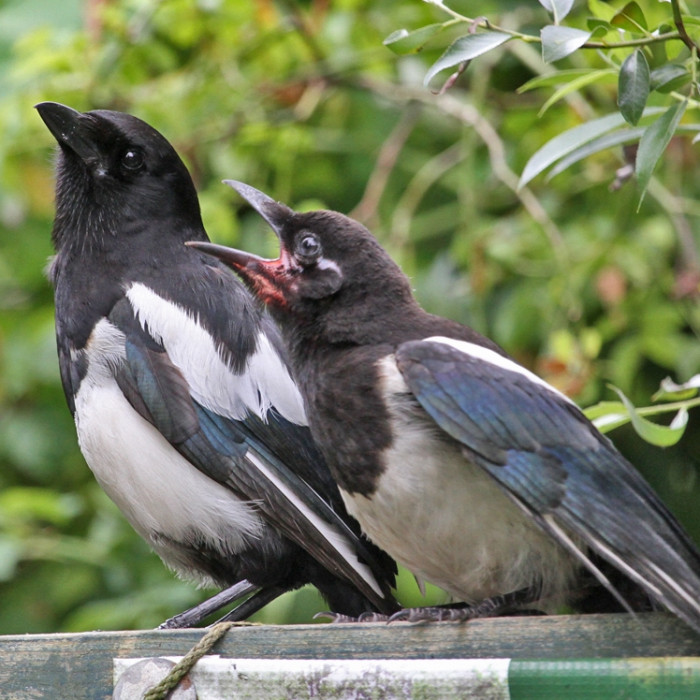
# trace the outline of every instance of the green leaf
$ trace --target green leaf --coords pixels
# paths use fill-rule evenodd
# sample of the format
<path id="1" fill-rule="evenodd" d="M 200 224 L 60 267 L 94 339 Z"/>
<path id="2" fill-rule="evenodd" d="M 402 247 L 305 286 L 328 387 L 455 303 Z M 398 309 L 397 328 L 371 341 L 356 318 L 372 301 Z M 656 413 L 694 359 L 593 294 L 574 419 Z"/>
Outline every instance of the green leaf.
<path id="1" fill-rule="evenodd" d="M 587 71 L 582 75 L 556 90 L 544 104 L 538 113 L 538 116 L 542 116 L 547 110 L 551 106 L 571 93 L 576 91 L 588 85 L 602 80 L 605 78 L 611 78 L 616 75 L 616 71 L 612 69 L 604 69 L 595 71 Z"/>
<path id="2" fill-rule="evenodd" d="M 583 409 L 583 412 L 588 419 L 592 421 L 601 417 L 613 414 L 624 414 L 628 417 L 624 404 L 619 401 L 601 401 L 601 402 Z"/>
<path id="3" fill-rule="evenodd" d="M 676 64 L 668 64 L 651 71 L 650 78 L 650 89 L 665 93 L 675 90 L 690 80 L 690 75 L 688 71 L 684 66 Z"/>
<path id="4" fill-rule="evenodd" d="M 589 40 L 591 33 L 580 29 L 551 25 L 542 28 L 541 33 L 543 60 L 548 63 L 556 61 L 569 55 L 575 51 Z"/>
<path id="5" fill-rule="evenodd" d="M 594 16 L 608 22 L 612 20 L 615 15 L 615 9 L 608 3 L 601 0 L 588 0 L 588 9 Z"/>
<path id="6" fill-rule="evenodd" d="M 573 5 L 574 0 L 539 0 L 540 4 L 549 12 L 553 15 L 555 24 L 557 24 L 568 15 Z"/>
<path id="7" fill-rule="evenodd" d="M 583 69 L 576 69 L 562 70 L 548 75 L 538 76 L 529 80 L 517 89 L 518 94 L 531 90 L 543 87 L 550 87 L 560 85 L 576 78 L 591 74 L 591 69 L 585 68 Z"/>
<path id="8" fill-rule="evenodd" d="M 643 439 L 651 444 L 662 447 L 672 446 L 678 442 L 682 436 L 688 421 L 688 411 L 684 408 L 680 409 L 669 426 L 660 425 L 652 422 L 641 416 L 630 401 L 621 390 L 615 387 L 610 387 L 617 393 L 629 414 L 631 422 L 635 430 Z"/>
<path id="9" fill-rule="evenodd" d="M 410 32 L 405 29 L 401 29 L 397 30 L 384 39 L 383 44 L 395 53 L 401 55 L 420 51 L 429 40 L 443 29 L 444 25 L 437 23 L 425 26 Z"/>
<path id="10" fill-rule="evenodd" d="M 647 128 L 641 138 L 636 160 L 636 173 L 640 190 L 638 209 L 641 204 L 653 171 L 657 163 L 674 134 L 687 105 L 687 100 L 675 103 L 663 114 Z"/>
<path id="11" fill-rule="evenodd" d="M 520 179 L 518 187 L 522 187 L 544 170 L 558 160 L 573 152 L 577 149 L 612 130 L 625 124 L 623 117 L 617 112 L 585 123 L 561 133 L 542 146 L 527 162 Z M 645 109 L 643 116 L 652 116 L 662 112 L 663 108 L 653 107 Z"/>
<path id="12" fill-rule="evenodd" d="M 611 23 L 614 26 L 629 31 L 639 33 L 645 33 L 648 28 L 645 16 L 637 2 L 632 1 L 626 5 L 612 18 Z"/>
<path id="13" fill-rule="evenodd" d="M 696 16 L 686 15 L 682 15 L 682 19 L 683 23 L 686 27 L 691 26 L 700 27 L 700 17 Z"/>
<path id="14" fill-rule="evenodd" d="M 606 433 L 629 422 L 630 417 L 623 403 L 610 401 L 602 401 L 583 410 L 584 415 L 593 423 L 600 432 Z"/>
<path id="15" fill-rule="evenodd" d="M 477 57 L 497 47 L 511 39 L 510 35 L 500 32 L 483 32 L 475 34 L 469 34 L 456 39 L 436 62 L 429 69 L 423 81 L 426 86 L 434 76 L 441 71 Z"/>
<path id="16" fill-rule="evenodd" d="M 651 67 L 661 67 L 667 65 L 669 62 L 667 47 L 668 49 L 667 43 L 671 48 L 675 42 L 654 42 L 645 46 L 643 50 L 646 52 L 646 56 Z M 660 31 L 657 27 L 656 33 L 660 33 Z"/>
<path id="17" fill-rule="evenodd" d="M 542 146 L 527 162 L 520 179 L 518 187 L 522 187 L 538 174 L 558 160 L 588 142 L 613 129 L 622 125 L 624 121 L 620 114 L 614 113 L 585 123 L 561 133 Z"/>
<path id="18" fill-rule="evenodd" d="M 658 391 L 652 396 L 652 400 L 657 401 L 661 400 L 666 401 L 676 401 L 689 399 L 695 397 L 700 390 L 700 374 L 697 374 L 687 381 L 681 384 L 677 384 L 669 377 L 664 378 L 661 383 Z"/>
<path id="19" fill-rule="evenodd" d="M 622 115 L 629 124 L 636 125 L 643 113 L 650 90 L 650 73 L 649 66 L 643 52 L 637 49 L 627 57 L 621 66 L 618 85 L 618 106 Z"/>
<path id="20" fill-rule="evenodd" d="M 594 34 L 598 33 L 602 35 L 606 34 L 613 29 L 609 22 L 600 19 L 594 18 L 588 18 L 586 24 L 589 30 Z"/>
<path id="21" fill-rule="evenodd" d="M 640 127 L 633 129 L 627 128 L 608 133 L 586 144 L 572 152 L 558 162 L 548 174 L 546 179 L 548 181 L 572 165 L 589 156 L 610 148 L 627 143 L 638 141 L 644 131 L 644 127 Z"/>

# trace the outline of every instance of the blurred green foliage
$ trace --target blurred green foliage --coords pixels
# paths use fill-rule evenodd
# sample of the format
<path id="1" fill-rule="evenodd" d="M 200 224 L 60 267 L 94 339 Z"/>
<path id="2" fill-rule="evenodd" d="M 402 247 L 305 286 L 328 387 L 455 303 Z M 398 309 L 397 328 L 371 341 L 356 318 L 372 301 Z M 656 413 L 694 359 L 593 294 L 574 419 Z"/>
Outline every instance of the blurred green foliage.
<path id="1" fill-rule="evenodd" d="M 0 5 L 0 633 L 150 627 L 206 595 L 175 579 L 132 531 L 97 486 L 82 459 L 60 386 L 54 346 L 51 291 L 42 271 L 51 252 L 50 231 L 53 212 L 52 139 L 31 106 L 42 100 L 60 101 L 78 109 L 109 108 L 131 112 L 157 127 L 184 156 L 199 190 L 205 224 L 214 240 L 269 255 L 276 240 L 220 179 L 244 180 L 296 208 L 323 206 L 348 213 L 366 223 L 412 277 L 418 297 L 429 310 L 471 324 L 584 405 L 616 397 L 605 386 L 612 382 L 636 403 L 647 403 L 665 375 L 681 383 L 700 371 L 697 233 L 700 187 L 697 147 L 680 131 L 659 162 L 641 207 L 633 179 L 611 189 L 626 161 L 621 148 L 596 153 L 547 181 L 541 175 L 517 191 L 518 176 L 533 153 L 559 133 L 616 109 L 617 85 L 603 80 L 583 86 L 538 115 L 552 88 L 516 93 L 517 88 L 550 70 L 534 47 L 513 41 L 478 58 L 442 97 L 422 86 L 423 77 L 458 33 L 442 32 L 420 53 L 394 54 L 381 42 L 399 27 L 415 29 L 446 19 L 440 9 L 424 2 L 221 0 L 11 0 Z M 682 442 L 665 450 L 651 447 L 626 428 L 611 434 L 700 541 L 698 418 L 693 415 Z M 546 25 L 549 15 L 536 3 L 484 0 L 478 11 L 503 26 L 526 28 Z M 305 621 L 324 604 L 306 588 L 269 605 L 257 618 L 268 622 Z M 557 69 L 601 67 L 597 52 L 577 52 L 557 63 Z M 402 572 L 400 594 L 406 604 L 420 601 L 410 575 Z M 577 2 L 568 20 L 586 22 L 587 4 Z M 683 119 L 691 121 L 696 108 L 690 104 Z M 467 2 L 454 0 L 455 9 L 466 11 Z"/>

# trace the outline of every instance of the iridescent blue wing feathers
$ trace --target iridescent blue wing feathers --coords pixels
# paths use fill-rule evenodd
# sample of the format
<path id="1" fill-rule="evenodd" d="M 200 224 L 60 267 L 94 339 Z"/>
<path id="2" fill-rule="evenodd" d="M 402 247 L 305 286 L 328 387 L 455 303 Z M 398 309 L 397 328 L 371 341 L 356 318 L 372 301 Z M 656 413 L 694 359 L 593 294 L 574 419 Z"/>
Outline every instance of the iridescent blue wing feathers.
<path id="1" fill-rule="evenodd" d="M 569 548 L 577 538 L 636 582 L 655 598 L 700 630 L 700 560 L 690 540 L 641 476 L 584 417 L 568 399 L 510 360 L 470 343 L 437 338 L 402 344 L 396 355 L 398 367 L 417 400 L 438 426 L 460 443 L 465 454 L 497 480 L 542 526 Z"/>

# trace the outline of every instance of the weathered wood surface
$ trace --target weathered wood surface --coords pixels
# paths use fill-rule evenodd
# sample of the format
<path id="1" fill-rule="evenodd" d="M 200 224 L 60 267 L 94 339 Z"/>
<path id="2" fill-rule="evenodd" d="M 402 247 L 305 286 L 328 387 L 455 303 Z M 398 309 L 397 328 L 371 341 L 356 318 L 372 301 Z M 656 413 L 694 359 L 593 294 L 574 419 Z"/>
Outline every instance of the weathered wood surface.
<path id="1" fill-rule="evenodd" d="M 539 659 L 700 656 L 700 636 L 669 615 L 657 613 L 633 617 L 626 615 L 526 617 L 471 621 L 467 623 L 416 624 L 400 623 L 390 624 L 251 626 L 233 628 L 212 652 L 230 658 L 287 659 L 343 659 L 494 658 Z M 16 700 L 44 699 L 103 700 L 111 697 L 113 681 L 113 659 L 184 655 L 203 635 L 203 630 L 149 631 L 0 636 L 0 698 Z"/>
<path id="2" fill-rule="evenodd" d="M 356 700 L 522 700 L 511 696 L 509 685 L 509 669 L 512 662 L 506 659 L 335 659 L 233 659 L 207 656 L 199 660 L 188 678 L 192 685 L 177 700 Z M 158 681 L 147 677 L 147 683 L 131 682 L 122 696 L 120 687 L 116 700 L 137 700 Z M 683 671 L 700 679 L 700 661 L 698 670 L 684 666 Z M 117 674 L 123 673 L 128 660 L 116 660 Z M 695 684 L 695 693 L 689 700 L 698 700 L 700 684 Z M 153 665 L 157 660 L 149 659 L 142 663 Z M 569 693 L 566 700 L 580 700 Z M 657 700 L 670 700 L 665 695 Z"/>

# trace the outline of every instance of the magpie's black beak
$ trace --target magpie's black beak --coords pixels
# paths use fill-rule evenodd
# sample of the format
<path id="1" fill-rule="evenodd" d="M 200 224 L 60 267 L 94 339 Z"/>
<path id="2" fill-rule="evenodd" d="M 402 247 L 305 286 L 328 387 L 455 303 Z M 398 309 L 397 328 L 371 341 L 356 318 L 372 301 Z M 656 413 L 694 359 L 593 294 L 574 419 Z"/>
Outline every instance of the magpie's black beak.
<path id="1" fill-rule="evenodd" d="M 292 289 L 294 273 L 299 269 L 284 246 L 283 231 L 285 225 L 294 214 L 293 210 L 283 204 L 276 202 L 271 198 L 253 187 L 237 181 L 225 180 L 224 183 L 230 186 L 246 199 L 273 229 L 280 240 L 280 257 L 276 259 L 266 259 L 247 252 L 203 241 L 188 241 L 186 245 L 216 257 L 236 272 L 256 296 L 265 303 L 282 306 L 286 305 L 288 295 Z"/>
<path id="2" fill-rule="evenodd" d="M 208 242 L 194 240 L 185 242 L 186 246 L 194 248 L 217 258 L 237 272 L 243 272 L 247 269 L 255 269 L 261 266 L 268 266 L 279 263 L 275 260 L 266 259 L 244 251 Z"/>
<path id="3" fill-rule="evenodd" d="M 223 180 L 224 184 L 228 185 L 238 192 L 262 217 L 270 226 L 281 241 L 282 230 L 285 224 L 294 214 L 293 210 L 281 203 L 274 200 L 262 192 L 242 182 L 231 180 Z"/>
<path id="4" fill-rule="evenodd" d="M 94 141 L 86 127 L 86 116 L 68 106 L 54 102 L 42 102 L 35 106 L 45 124 L 61 146 L 69 148 L 77 154 L 83 161 L 88 162 L 100 157 Z"/>
<path id="5" fill-rule="evenodd" d="M 236 272 L 255 296 L 268 305 L 284 307 L 288 304 L 288 296 L 293 285 L 293 277 L 290 273 L 289 257 L 283 248 L 279 259 L 266 259 L 247 252 L 203 241 L 189 241 L 184 244 L 217 258 Z"/>

